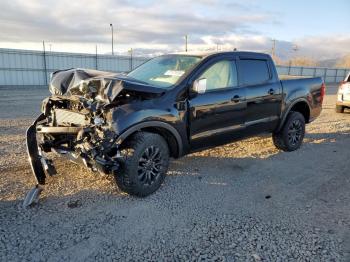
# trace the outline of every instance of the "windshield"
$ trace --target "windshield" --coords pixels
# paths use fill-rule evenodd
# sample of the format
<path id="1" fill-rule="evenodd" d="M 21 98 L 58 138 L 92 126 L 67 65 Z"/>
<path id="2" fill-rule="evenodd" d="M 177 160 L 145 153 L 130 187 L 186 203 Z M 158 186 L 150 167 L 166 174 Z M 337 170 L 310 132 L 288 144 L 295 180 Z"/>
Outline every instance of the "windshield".
<path id="1" fill-rule="evenodd" d="M 128 76 L 154 86 L 167 89 L 171 87 L 176 84 L 180 77 L 186 73 L 196 64 L 201 60 L 201 57 L 194 56 L 178 55 L 164 55 L 152 59 L 146 62 L 134 70 L 129 73 Z"/>

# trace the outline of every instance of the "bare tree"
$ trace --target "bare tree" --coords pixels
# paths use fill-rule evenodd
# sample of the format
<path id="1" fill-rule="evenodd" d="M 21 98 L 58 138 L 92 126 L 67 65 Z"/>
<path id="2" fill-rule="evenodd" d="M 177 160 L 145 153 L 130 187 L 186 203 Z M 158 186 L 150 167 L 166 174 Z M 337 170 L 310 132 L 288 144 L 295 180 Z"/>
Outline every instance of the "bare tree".
<path id="1" fill-rule="evenodd" d="M 290 60 L 290 65 L 293 66 L 316 66 L 318 65 L 317 61 L 314 60 L 310 58 L 306 57 L 295 57 Z"/>
<path id="2" fill-rule="evenodd" d="M 336 67 L 339 67 L 350 68 L 350 54 L 347 55 L 342 58 L 336 63 Z"/>

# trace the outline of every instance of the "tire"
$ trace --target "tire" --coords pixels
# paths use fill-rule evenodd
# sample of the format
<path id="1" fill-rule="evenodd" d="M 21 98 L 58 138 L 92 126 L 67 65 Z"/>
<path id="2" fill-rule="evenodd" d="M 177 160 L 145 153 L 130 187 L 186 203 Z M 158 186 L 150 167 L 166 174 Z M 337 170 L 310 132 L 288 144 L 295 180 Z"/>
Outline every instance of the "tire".
<path id="1" fill-rule="evenodd" d="M 272 135 L 274 145 L 279 149 L 284 151 L 289 152 L 296 150 L 301 147 L 305 133 L 305 118 L 301 113 L 292 111 L 288 115 L 286 120 L 283 126 L 280 131 Z"/>
<path id="2" fill-rule="evenodd" d="M 165 178 L 169 163 L 169 149 L 167 143 L 162 136 L 154 133 L 142 132 L 138 132 L 132 136 L 121 149 L 122 157 L 120 170 L 115 175 L 115 179 L 118 186 L 121 190 L 135 196 L 144 197 L 149 195 L 158 190 Z"/>
<path id="3" fill-rule="evenodd" d="M 343 106 L 339 106 L 337 105 L 335 109 L 336 113 L 344 113 L 344 107 Z"/>

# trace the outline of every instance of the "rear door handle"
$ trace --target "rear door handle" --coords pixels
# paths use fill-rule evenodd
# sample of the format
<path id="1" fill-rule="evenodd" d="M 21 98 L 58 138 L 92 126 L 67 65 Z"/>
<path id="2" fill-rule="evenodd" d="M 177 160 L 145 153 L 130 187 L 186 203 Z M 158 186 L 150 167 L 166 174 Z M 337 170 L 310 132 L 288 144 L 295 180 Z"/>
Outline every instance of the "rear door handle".
<path id="1" fill-rule="evenodd" d="M 275 92 L 275 90 L 271 88 L 272 89 L 269 89 L 268 93 L 269 95 L 273 95 Z"/>
<path id="2" fill-rule="evenodd" d="M 232 97 L 231 100 L 232 101 L 236 103 L 238 103 L 241 99 L 239 95 L 236 95 Z"/>

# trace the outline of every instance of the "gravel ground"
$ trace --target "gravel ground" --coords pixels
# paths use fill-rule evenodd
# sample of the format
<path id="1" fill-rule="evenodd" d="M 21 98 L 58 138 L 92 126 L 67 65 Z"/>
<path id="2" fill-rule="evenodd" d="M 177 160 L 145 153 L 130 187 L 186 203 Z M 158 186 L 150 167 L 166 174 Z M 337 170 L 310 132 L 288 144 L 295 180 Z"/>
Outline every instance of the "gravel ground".
<path id="1" fill-rule="evenodd" d="M 0 117 L 0 261 L 107 261 L 111 260 L 134 261 L 185 261 L 189 260 L 236 261 L 350 261 L 350 178 L 349 174 L 350 138 L 350 113 L 338 114 L 334 112 L 335 88 L 328 88 L 322 115 L 308 127 L 304 145 L 297 152 L 285 153 L 275 149 L 269 136 L 256 137 L 198 153 L 173 161 L 164 184 L 155 194 L 143 199 L 128 196 L 120 192 L 111 177 L 93 174 L 80 167 L 59 158 L 55 160 L 60 175 L 49 179 L 39 205 L 27 210 L 22 209 L 21 205 L 25 194 L 34 184 L 25 151 L 24 136 L 25 130 L 31 121 L 28 117 L 22 119 L 17 107 L 16 118 Z M 23 107 L 24 116 L 29 112 Z"/>

